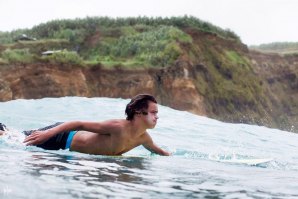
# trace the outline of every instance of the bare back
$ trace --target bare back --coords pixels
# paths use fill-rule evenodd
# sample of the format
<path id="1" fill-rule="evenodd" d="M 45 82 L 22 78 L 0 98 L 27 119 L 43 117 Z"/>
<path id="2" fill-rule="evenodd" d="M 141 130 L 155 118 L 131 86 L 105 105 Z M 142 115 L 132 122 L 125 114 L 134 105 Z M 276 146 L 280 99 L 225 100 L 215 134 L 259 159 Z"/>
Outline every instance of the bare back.
<path id="1" fill-rule="evenodd" d="M 132 136 L 131 130 L 129 126 L 129 121 L 125 120 L 111 120 L 103 123 L 103 128 L 101 133 L 95 133 L 87 131 L 78 131 L 74 137 L 70 148 L 72 151 L 76 151 L 84 153 L 102 155 L 100 154 L 109 155 L 120 155 L 143 143 L 145 136 L 140 136 L 136 137 Z"/>

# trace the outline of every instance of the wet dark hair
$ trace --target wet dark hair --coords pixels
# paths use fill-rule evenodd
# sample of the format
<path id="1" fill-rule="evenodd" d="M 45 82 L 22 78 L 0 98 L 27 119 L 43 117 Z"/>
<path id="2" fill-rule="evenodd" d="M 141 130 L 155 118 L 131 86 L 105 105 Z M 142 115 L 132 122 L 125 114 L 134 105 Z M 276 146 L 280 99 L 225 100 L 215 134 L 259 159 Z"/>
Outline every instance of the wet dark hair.
<path id="1" fill-rule="evenodd" d="M 156 103 L 157 103 L 156 99 L 152 96 L 148 94 L 139 94 L 131 99 L 131 100 L 127 105 L 125 111 L 126 116 L 127 114 L 126 120 L 131 120 L 133 119 L 135 114 L 144 114 L 144 115 L 148 114 L 146 111 L 147 108 L 148 110 L 148 105 L 150 101 Z"/>

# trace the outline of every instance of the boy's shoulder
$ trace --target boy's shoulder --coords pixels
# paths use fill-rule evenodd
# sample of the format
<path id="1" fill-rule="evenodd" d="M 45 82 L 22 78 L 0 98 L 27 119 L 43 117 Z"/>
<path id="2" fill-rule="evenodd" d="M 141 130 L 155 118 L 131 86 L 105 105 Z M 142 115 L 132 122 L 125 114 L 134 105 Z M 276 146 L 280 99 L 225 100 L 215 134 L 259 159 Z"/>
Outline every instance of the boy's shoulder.
<path id="1" fill-rule="evenodd" d="M 119 119 L 112 119 L 108 120 L 100 122 L 102 125 L 108 125 L 115 126 L 125 124 L 125 121 L 127 120 Z"/>
<path id="2" fill-rule="evenodd" d="M 142 133 L 142 136 L 139 138 L 143 141 L 142 142 L 146 143 L 144 142 L 148 142 L 152 141 L 152 139 L 148 132 L 146 130 L 143 135 Z"/>
<path id="3" fill-rule="evenodd" d="M 122 133 L 123 133 L 123 130 L 125 126 L 125 120 L 117 119 L 110 119 L 112 120 L 108 120 L 101 122 L 102 129 L 105 131 L 112 133 L 117 133 L 115 134 Z"/>

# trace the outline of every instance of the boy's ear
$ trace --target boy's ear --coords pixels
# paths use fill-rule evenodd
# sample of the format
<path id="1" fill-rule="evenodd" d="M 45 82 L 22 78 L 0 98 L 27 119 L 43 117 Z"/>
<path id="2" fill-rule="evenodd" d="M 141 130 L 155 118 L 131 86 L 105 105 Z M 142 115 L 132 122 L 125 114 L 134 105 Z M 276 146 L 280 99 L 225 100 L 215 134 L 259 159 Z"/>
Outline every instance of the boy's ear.
<path id="1" fill-rule="evenodd" d="M 140 112 L 144 115 L 148 115 L 148 112 L 144 111 Z"/>
<path id="2" fill-rule="evenodd" d="M 134 115 L 136 117 L 140 117 L 141 113 L 142 112 L 136 111 Z"/>

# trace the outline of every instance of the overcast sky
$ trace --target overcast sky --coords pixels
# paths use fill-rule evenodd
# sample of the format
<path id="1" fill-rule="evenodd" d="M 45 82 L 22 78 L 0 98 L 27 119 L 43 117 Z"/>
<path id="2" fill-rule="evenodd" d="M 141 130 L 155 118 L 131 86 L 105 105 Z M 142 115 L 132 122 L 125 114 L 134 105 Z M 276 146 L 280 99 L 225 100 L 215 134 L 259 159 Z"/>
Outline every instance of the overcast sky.
<path id="1" fill-rule="evenodd" d="M 0 0 L 0 31 L 9 31 L 21 28 L 30 28 L 41 23 L 56 19 L 83 18 L 87 16 L 105 16 L 116 17 L 139 16 L 160 16 L 165 17 L 191 15 L 211 23 L 224 29 L 230 29 L 238 35 L 244 43 L 249 45 L 282 41 L 287 41 L 298 42 L 298 0 L 52 0 L 48 1 L 42 0 Z"/>

